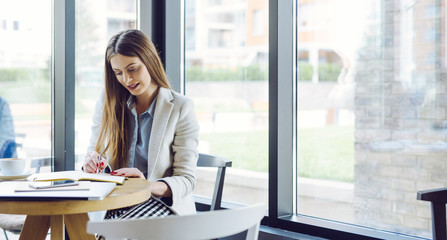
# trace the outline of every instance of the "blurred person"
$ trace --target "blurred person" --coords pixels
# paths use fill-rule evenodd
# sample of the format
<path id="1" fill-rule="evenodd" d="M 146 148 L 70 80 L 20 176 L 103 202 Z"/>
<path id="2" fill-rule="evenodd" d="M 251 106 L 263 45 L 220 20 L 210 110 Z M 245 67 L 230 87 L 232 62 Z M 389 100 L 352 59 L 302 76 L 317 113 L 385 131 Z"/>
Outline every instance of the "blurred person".
<path id="1" fill-rule="evenodd" d="M 196 181 L 195 171 L 198 157 L 198 139 L 199 127 L 194 110 L 193 101 L 171 89 L 157 51 L 151 40 L 142 32 L 138 30 L 127 30 L 114 35 L 110 40 L 106 49 L 105 62 L 105 90 L 101 93 L 95 109 L 92 128 L 92 134 L 86 157 L 82 167 L 85 172 L 92 173 L 99 171 L 110 172 L 111 175 L 144 178 L 151 182 L 151 198 L 147 201 L 138 205 L 125 208 L 107 211 L 105 219 L 124 218 L 147 218 L 176 214 L 180 215 L 196 213 L 195 205 L 192 193 L 194 189 Z"/>
<path id="2" fill-rule="evenodd" d="M 13 123 L 13 119 L 8 102 L 4 98 L 0 97 L 0 158 L 10 158 L 17 157 L 17 156 L 14 127 Z"/>

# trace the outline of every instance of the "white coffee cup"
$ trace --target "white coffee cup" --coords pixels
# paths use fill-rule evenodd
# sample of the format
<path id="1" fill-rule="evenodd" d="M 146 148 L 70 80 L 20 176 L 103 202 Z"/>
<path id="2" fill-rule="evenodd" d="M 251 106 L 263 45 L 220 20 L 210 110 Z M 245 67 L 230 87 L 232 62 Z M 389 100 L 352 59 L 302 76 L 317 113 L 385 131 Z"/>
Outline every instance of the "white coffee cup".
<path id="1" fill-rule="evenodd" d="M 1 158 L 0 161 L 0 174 L 4 176 L 13 176 L 22 174 L 24 171 L 26 160 L 27 159 L 21 158 Z"/>

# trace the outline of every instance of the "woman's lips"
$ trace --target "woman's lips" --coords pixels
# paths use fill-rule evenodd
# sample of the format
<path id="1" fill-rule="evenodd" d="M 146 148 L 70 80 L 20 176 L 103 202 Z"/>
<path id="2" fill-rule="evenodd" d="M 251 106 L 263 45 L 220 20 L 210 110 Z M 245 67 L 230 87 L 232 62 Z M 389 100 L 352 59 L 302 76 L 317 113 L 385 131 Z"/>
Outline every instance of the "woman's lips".
<path id="1" fill-rule="evenodd" d="M 135 90 L 139 85 L 139 83 L 135 83 L 137 84 L 129 85 L 126 87 L 130 90 Z"/>

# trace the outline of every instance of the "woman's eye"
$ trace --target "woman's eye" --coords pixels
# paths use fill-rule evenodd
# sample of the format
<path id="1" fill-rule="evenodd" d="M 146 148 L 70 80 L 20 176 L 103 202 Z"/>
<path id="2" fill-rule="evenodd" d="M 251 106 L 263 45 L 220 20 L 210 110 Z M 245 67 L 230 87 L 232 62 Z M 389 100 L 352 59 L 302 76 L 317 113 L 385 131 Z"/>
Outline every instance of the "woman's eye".
<path id="1" fill-rule="evenodd" d="M 128 71 L 132 72 L 136 70 L 136 68 L 129 68 Z"/>
<path id="2" fill-rule="evenodd" d="M 115 72 L 115 75 L 118 76 L 122 74 L 121 72 Z"/>

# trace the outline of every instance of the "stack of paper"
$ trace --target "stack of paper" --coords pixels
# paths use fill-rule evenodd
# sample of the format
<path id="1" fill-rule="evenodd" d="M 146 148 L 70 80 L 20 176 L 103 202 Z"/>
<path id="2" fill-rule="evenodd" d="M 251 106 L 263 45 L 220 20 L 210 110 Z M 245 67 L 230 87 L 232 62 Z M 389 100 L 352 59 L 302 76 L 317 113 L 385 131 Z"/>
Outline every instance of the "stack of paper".
<path id="1" fill-rule="evenodd" d="M 33 189 L 32 191 L 26 191 L 26 189 L 29 189 L 29 182 L 25 181 L 7 181 L 3 182 L 0 182 L 0 200 L 70 200 L 101 200 L 105 198 L 116 187 L 116 183 L 108 182 L 90 182 L 86 184 L 91 184 L 87 190 L 68 190 L 68 186 L 66 187 L 55 188 L 51 190 L 50 189 L 40 190 Z M 80 187 L 86 187 L 86 186 L 85 183 L 81 183 Z M 66 190 L 61 190 L 63 188 Z"/>

